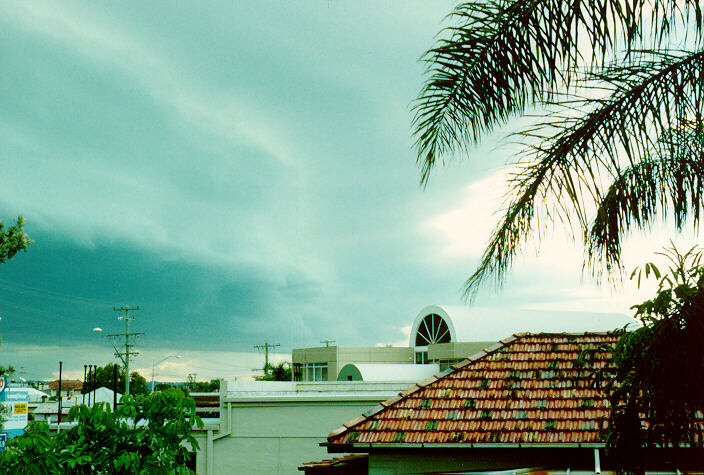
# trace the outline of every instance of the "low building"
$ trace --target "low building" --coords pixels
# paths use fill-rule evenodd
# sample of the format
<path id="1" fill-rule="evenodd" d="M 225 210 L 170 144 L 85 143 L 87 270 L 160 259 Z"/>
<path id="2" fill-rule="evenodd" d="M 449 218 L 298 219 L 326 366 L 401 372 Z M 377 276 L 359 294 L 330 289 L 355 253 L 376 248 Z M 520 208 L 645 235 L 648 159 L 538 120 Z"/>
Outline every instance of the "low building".
<path id="1" fill-rule="evenodd" d="M 333 428 L 337 421 L 347 419 L 376 405 L 392 396 L 409 385 L 412 381 L 384 382 L 325 382 L 317 383 L 256 381 L 252 382 L 232 381 L 221 381 L 219 418 L 204 418 L 204 429 L 194 431 L 200 448 L 196 456 L 196 473 L 202 475 L 241 473 L 246 474 L 286 474 L 295 473 L 302 460 L 319 460 L 325 456 L 326 450 L 319 445 L 325 441 L 324 434 Z M 213 408 L 206 407 L 207 411 L 213 413 Z"/>

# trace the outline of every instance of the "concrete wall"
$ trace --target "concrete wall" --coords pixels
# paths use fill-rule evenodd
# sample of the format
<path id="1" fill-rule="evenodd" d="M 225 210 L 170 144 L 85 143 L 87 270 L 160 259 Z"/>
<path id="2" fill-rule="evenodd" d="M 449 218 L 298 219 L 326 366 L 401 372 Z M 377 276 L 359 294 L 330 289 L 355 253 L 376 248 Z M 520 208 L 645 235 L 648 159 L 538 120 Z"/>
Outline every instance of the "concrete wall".
<path id="1" fill-rule="evenodd" d="M 293 349 L 292 354 L 292 363 L 296 364 L 311 363 L 328 363 L 328 381 L 336 381 L 339 372 L 346 364 L 353 363 L 414 363 L 413 349 L 405 347 L 345 347 L 331 346 L 329 347 L 321 347 L 301 349 Z"/>
<path id="2" fill-rule="evenodd" d="M 453 342 L 449 343 L 443 343 L 431 345 L 428 346 L 428 357 L 430 361 L 454 359 L 464 359 L 478 353 L 485 348 L 486 348 L 496 343 L 494 342 Z"/>
<path id="3" fill-rule="evenodd" d="M 337 346 L 331 346 L 329 347 L 321 347 L 301 349 L 294 349 L 292 352 L 292 363 L 313 363 L 332 362 L 337 361 Z"/>
<path id="4" fill-rule="evenodd" d="M 321 460 L 329 457 L 325 448 L 319 446 L 320 442 L 325 442 L 327 434 L 343 422 L 354 418 L 380 401 L 349 401 L 333 403 L 321 401 L 302 403 L 288 403 L 284 405 L 256 403 L 238 404 L 232 407 L 232 413 L 234 429 L 230 435 L 215 441 L 213 474 L 291 474 L 300 473 L 296 468 L 305 462 Z"/>

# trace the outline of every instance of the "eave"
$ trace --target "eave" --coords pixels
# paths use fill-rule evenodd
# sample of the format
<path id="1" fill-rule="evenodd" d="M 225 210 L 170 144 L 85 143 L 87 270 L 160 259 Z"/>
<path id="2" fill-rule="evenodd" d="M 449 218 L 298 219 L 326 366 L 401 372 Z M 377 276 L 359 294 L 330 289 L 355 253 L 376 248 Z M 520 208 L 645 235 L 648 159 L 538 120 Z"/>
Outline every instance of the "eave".
<path id="1" fill-rule="evenodd" d="M 367 443 L 333 444 L 324 441 L 320 446 L 326 447 L 329 453 L 367 453 L 379 451 L 394 450 L 392 451 L 403 450 L 434 449 L 453 450 L 482 449 L 572 449 L 578 448 L 589 449 L 601 449 L 605 448 L 605 443 L 422 443 L 418 444 L 408 443 Z"/>

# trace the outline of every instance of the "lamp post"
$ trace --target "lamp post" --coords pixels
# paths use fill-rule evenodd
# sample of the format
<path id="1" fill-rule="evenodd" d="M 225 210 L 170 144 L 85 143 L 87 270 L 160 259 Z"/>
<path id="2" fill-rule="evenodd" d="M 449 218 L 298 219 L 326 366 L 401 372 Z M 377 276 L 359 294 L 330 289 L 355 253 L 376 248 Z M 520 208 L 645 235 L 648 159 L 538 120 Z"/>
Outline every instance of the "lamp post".
<path id="1" fill-rule="evenodd" d="M 151 383 L 151 390 L 152 394 L 154 392 L 155 382 L 155 367 L 170 358 L 181 358 L 182 356 L 177 354 L 176 356 L 172 354 L 154 363 L 153 362 L 152 368 Z"/>
<path id="2" fill-rule="evenodd" d="M 88 379 L 89 383 L 88 390 L 89 388 L 88 397 L 88 405 L 90 408 L 91 404 L 91 392 L 93 392 L 93 404 L 95 403 L 94 399 L 95 395 L 94 390 L 95 385 L 94 376 L 94 365 L 88 365 Z"/>
<path id="3" fill-rule="evenodd" d="M 84 365 L 84 377 L 82 389 L 82 394 L 83 404 L 85 404 L 85 398 L 86 390 L 88 389 L 87 380 L 87 365 Z"/>

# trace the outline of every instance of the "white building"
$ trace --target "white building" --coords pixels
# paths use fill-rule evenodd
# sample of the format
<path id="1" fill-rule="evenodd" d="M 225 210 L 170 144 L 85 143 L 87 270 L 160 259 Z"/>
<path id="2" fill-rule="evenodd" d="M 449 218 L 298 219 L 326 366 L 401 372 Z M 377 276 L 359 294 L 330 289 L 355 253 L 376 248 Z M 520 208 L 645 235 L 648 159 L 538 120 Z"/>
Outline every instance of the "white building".
<path id="1" fill-rule="evenodd" d="M 348 364 L 392 364 L 396 365 L 435 364 L 443 370 L 488 346 L 509 334 L 518 333 L 608 331 L 630 324 L 637 325 L 636 321 L 624 315 L 589 312 L 589 308 L 578 312 L 555 311 L 536 309 L 507 309 L 501 310 L 451 306 L 430 305 L 422 309 L 416 316 L 411 326 L 408 347 L 347 347 L 333 346 L 299 349 L 293 349 L 292 356 L 294 379 L 301 381 L 335 381 L 340 379 L 342 369 Z M 346 372 L 341 379 L 347 380 L 350 376 L 364 379 L 364 375 Z"/>
<path id="2" fill-rule="evenodd" d="M 204 419 L 205 428 L 194 432 L 200 446 L 196 460 L 196 473 L 200 475 L 231 474 L 287 474 L 298 473 L 297 468 L 304 461 L 318 460 L 327 457 L 327 450 L 318 444 L 326 441 L 326 436 L 340 420 L 348 420 L 394 396 L 400 391 L 412 385 L 414 381 L 380 382 L 338 382 L 316 383 L 256 381 L 252 382 L 224 381 L 220 383 L 220 419 Z"/>

